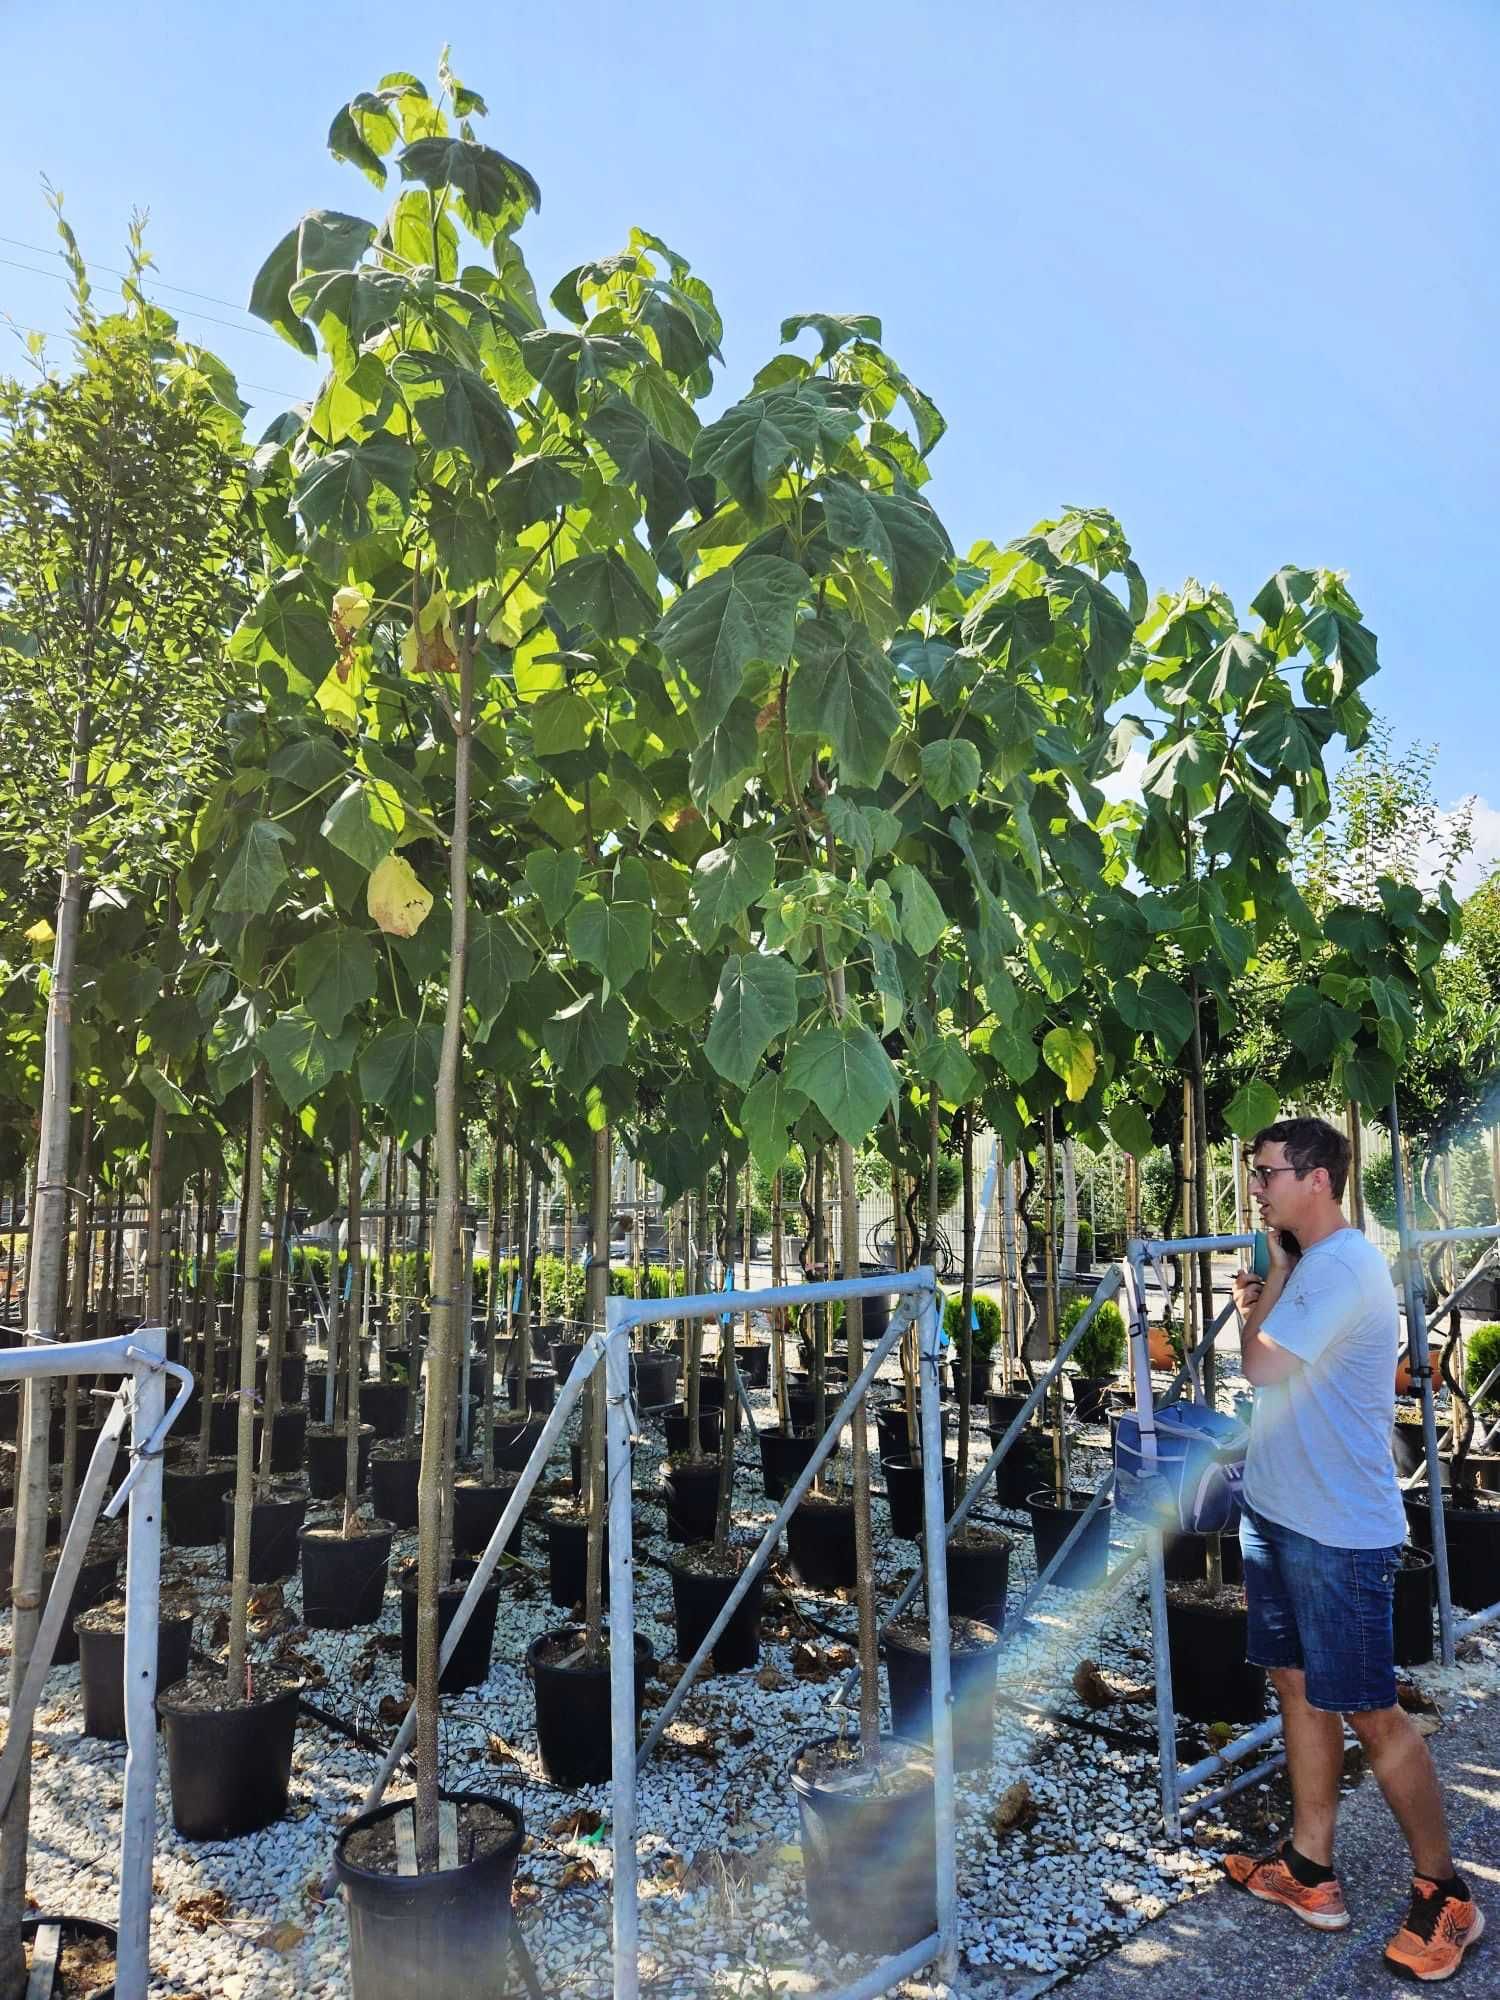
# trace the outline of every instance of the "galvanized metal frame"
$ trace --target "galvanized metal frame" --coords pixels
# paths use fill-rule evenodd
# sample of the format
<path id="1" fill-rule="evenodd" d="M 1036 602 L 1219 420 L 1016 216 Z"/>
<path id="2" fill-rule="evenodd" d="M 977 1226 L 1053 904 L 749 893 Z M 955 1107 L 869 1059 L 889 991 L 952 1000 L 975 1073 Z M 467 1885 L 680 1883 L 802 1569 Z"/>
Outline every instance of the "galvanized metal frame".
<path id="1" fill-rule="evenodd" d="M 128 1503 L 124 1701 L 127 1751 L 124 1780 L 115 1991 L 120 2000 L 146 2000 L 150 1980 L 149 1947 L 158 1752 L 155 1710 L 162 1499 L 162 1445 L 192 1393 L 193 1379 L 187 1368 L 166 1359 L 166 1329 L 144 1326 L 123 1337 L 61 1343 L 33 1335 L 34 1345 L 0 1351 L 0 1383 L 101 1373 L 122 1375 L 130 1381 L 131 1464 L 112 1498 L 104 1504 L 104 1494 L 126 1416 L 127 1398 L 123 1383 L 93 1452 L 54 1578 L 0 1764 L 0 1783 L 6 1803 L 31 1745 L 31 1725 L 86 1547 L 100 1512 L 113 1519 Z M 165 1377 L 170 1374 L 180 1386 L 170 1408 L 165 1407 Z"/>

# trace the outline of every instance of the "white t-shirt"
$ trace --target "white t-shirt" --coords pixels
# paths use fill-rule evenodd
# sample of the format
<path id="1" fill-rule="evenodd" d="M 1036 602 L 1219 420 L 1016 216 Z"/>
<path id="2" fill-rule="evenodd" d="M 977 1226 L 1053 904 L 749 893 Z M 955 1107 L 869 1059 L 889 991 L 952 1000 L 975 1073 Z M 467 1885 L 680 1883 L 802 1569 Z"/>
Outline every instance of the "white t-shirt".
<path id="1" fill-rule="evenodd" d="M 1254 1511 L 1330 1547 L 1385 1548 L 1406 1539 L 1406 1521 L 1391 1452 L 1395 1371 L 1400 1347 L 1396 1294 L 1382 1253 L 1357 1230 L 1346 1226 L 1312 1246 L 1298 1261 L 1262 1327 L 1268 1336 L 1304 1363 L 1282 1382 L 1257 1386 L 1242 1492 Z"/>

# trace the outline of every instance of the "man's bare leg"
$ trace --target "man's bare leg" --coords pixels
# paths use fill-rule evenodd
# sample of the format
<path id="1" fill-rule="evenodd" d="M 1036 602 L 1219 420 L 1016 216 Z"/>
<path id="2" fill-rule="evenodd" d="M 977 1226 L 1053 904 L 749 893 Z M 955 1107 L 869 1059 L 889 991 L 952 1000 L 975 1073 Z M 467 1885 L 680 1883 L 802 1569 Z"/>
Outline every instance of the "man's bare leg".
<path id="1" fill-rule="evenodd" d="M 1269 1669 L 1280 1703 L 1294 1811 L 1292 1842 L 1298 1853 L 1318 1866 L 1331 1867 L 1343 1758 L 1343 1730 L 1340 1716 L 1310 1707 L 1306 1700 L 1304 1671 L 1299 1668 Z"/>
<path id="2" fill-rule="evenodd" d="M 1410 1847 L 1415 1873 L 1442 1882 L 1453 1875 L 1454 1867 L 1441 1793 L 1429 1746 L 1399 1705 L 1385 1709 L 1350 1713 L 1344 1718 L 1360 1740 L 1371 1770 Z"/>

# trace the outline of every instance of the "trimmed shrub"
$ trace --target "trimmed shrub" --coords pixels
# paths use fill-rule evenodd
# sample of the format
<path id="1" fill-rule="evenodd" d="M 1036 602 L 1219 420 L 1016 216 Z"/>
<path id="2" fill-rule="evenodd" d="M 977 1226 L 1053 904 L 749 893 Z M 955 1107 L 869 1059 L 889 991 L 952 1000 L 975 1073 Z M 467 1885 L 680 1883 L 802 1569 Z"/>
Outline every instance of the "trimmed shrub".
<path id="1" fill-rule="evenodd" d="M 1500 1324 L 1490 1323 L 1475 1328 L 1467 1337 L 1465 1389 L 1472 1402 L 1476 1391 L 1489 1373 L 1500 1361 Z M 1500 1408 L 1500 1383 L 1496 1383 L 1473 1407 L 1490 1411 Z"/>
<path id="2" fill-rule="evenodd" d="M 972 1298 L 977 1323 L 972 1334 L 972 1352 L 975 1360 L 988 1359 L 1001 1340 L 1003 1328 L 1002 1316 L 998 1303 L 986 1294 L 977 1291 Z M 947 1296 L 944 1309 L 944 1330 L 957 1353 L 960 1341 L 962 1301 L 961 1292 Z"/>
<path id="3" fill-rule="evenodd" d="M 1088 1379 L 1104 1379 L 1114 1375 L 1123 1363 L 1126 1347 L 1126 1332 L 1123 1318 L 1117 1306 L 1107 1300 L 1100 1306 L 1073 1352 L 1072 1358 L 1081 1376 Z M 1060 1338 L 1065 1339 L 1087 1310 L 1091 1300 L 1079 1295 L 1068 1300 L 1061 1315 Z"/>

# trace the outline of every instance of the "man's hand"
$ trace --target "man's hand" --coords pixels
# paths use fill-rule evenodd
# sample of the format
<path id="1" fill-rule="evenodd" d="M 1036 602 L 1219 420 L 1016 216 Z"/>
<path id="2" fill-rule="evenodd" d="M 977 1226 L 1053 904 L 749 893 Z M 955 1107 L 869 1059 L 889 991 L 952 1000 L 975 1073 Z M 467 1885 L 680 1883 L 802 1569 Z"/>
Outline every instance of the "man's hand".
<path id="1" fill-rule="evenodd" d="M 1232 1293 L 1236 1307 L 1243 1318 L 1259 1300 L 1263 1287 L 1263 1281 L 1252 1271 L 1242 1269 L 1236 1273 L 1232 1281 Z"/>

